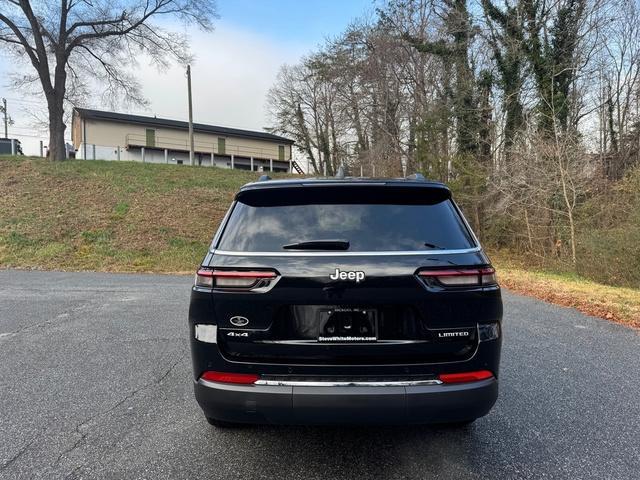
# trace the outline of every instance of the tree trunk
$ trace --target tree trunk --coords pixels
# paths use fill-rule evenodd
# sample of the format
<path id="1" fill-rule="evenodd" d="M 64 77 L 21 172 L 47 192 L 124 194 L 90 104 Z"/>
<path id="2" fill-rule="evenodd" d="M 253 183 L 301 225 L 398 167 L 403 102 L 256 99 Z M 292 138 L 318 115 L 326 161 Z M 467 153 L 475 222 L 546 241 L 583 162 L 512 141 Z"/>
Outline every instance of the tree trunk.
<path id="1" fill-rule="evenodd" d="M 66 159 L 65 136 L 66 126 L 64 122 L 64 113 L 63 100 L 64 96 L 62 92 L 56 91 L 47 96 L 48 109 L 49 115 L 49 140 L 48 155 L 50 160 L 55 161 L 62 161 Z"/>
<path id="2" fill-rule="evenodd" d="M 525 212 L 525 219 L 527 230 L 528 245 L 531 253 L 535 253 L 534 248 L 531 228 L 528 215 L 528 211 L 525 207 L 524 214 Z"/>
<path id="3" fill-rule="evenodd" d="M 56 59 L 56 64 L 54 76 L 54 83 L 53 87 L 46 95 L 48 105 L 50 138 L 49 143 L 49 159 L 53 161 L 61 161 L 66 160 L 65 132 L 66 126 L 64 122 L 64 101 L 66 90 L 66 73 L 65 69 L 67 60 L 67 56 L 63 50 L 58 50 L 55 55 Z"/>
<path id="4" fill-rule="evenodd" d="M 575 206 L 575 202 L 571 201 L 569 197 L 567 185 L 567 181 L 565 177 L 564 168 L 559 160 L 563 194 L 563 198 L 565 203 L 566 208 L 566 212 L 569 223 L 570 231 L 570 239 L 571 255 L 572 263 L 575 267 L 577 261 L 576 254 L 576 235 L 574 218 L 573 211 Z"/>
<path id="5" fill-rule="evenodd" d="M 454 114 L 456 121 L 457 153 L 463 156 L 474 156 L 477 152 L 478 147 L 477 138 L 478 127 L 477 108 L 474 97 L 475 76 L 469 62 L 469 45 L 472 32 L 469 13 L 467 9 L 466 0 L 455 0 L 453 8 L 449 15 L 449 27 L 452 31 L 454 36 L 453 55 L 453 62 L 456 74 L 455 81 L 456 90 L 454 98 Z"/>
<path id="6" fill-rule="evenodd" d="M 310 161 L 313 168 L 315 174 L 319 174 L 319 167 L 318 163 L 320 159 L 316 160 L 316 158 L 313 152 L 313 147 L 311 141 L 310 135 L 307 127 L 303 112 L 299 103 L 298 104 L 296 110 L 296 118 L 298 122 L 300 131 L 302 134 L 303 139 L 303 143 L 302 147 L 307 155 L 308 160 Z"/>
<path id="7" fill-rule="evenodd" d="M 517 135 L 522 129 L 524 121 L 523 114 L 523 107 L 519 97 L 521 88 L 518 70 L 518 80 L 512 85 L 505 85 L 504 90 L 504 106 L 506 113 L 506 117 L 504 129 L 504 156 L 506 164 L 510 164 L 513 153 L 513 148 Z"/>

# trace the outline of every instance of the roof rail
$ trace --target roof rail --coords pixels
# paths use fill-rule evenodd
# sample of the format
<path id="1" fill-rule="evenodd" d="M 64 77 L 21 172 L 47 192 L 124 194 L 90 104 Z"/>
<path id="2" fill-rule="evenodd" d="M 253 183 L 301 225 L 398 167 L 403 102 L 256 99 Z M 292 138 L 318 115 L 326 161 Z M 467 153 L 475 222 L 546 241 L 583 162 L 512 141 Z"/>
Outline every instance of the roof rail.
<path id="1" fill-rule="evenodd" d="M 410 180 L 426 181 L 426 178 L 420 173 L 415 173 L 411 175 L 410 175 L 407 177 L 406 178 Z"/>
<path id="2" fill-rule="evenodd" d="M 261 175 L 258 179 L 257 181 L 261 182 L 263 181 L 267 181 L 271 180 L 271 177 L 267 175 Z"/>

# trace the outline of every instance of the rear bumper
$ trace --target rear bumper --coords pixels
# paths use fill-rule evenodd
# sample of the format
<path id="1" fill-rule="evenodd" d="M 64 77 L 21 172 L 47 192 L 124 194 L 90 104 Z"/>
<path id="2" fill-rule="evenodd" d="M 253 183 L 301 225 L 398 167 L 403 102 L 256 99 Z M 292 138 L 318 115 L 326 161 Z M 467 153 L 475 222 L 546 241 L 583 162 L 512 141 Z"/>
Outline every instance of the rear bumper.
<path id="1" fill-rule="evenodd" d="M 498 381 L 494 378 L 470 383 L 445 385 L 387 386 L 300 386 L 236 385 L 199 381 L 194 384 L 196 399 L 207 417 L 230 422 L 248 423 L 301 424 L 416 424 L 458 422 L 474 419 L 486 415 L 495 403 L 498 393 Z"/>

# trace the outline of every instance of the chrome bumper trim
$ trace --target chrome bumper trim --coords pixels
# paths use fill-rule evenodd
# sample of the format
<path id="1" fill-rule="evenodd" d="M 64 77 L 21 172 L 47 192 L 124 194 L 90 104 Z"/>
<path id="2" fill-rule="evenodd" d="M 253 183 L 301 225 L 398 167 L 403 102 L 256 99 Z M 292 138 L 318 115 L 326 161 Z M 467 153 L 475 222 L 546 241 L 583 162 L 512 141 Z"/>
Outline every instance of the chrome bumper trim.
<path id="1" fill-rule="evenodd" d="M 409 251 L 310 251 L 279 251 L 275 252 L 271 251 L 232 251 L 216 249 L 209 251 L 213 254 L 227 256 L 260 257 L 305 257 L 324 256 L 331 257 L 354 256 L 423 256 L 428 257 L 433 256 L 474 253 L 482 251 L 480 246 L 460 249 L 441 249 Z"/>
<path id="2" fill-rule="evenodd" d="M 260 379 L 254 383 L 254 385 L 277 386 L 313 387 L 376 387 L 399 386 L 410 386 L 439 385 L 444 383 L 437 379 L 411 380 L 389 381 L 320 381 L 288 380 L 266 379 Z"/>

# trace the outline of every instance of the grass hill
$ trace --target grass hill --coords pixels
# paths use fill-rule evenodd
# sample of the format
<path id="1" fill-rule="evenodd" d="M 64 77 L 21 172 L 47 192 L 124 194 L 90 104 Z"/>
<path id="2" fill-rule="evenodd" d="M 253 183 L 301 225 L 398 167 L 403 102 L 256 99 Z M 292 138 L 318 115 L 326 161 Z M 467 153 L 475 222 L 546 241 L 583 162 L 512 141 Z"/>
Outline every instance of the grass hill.
<path id="1" fill-rule="evenodd" d="M 31 267 L 47 269 L 156 272 L 192 272 L 202 258 L 217 226 L 240 186 L 257 178 L 256 173 L 207 167 L 191 168 L 174 165 L 157 165 L 127 162 L 85 161 L 49 162 L 41 159 L 0 157 L 0 265 L 7 267 Z"/>
<path id="2" fill-rule="evenodd" d="M 204 256 L 212 236 L 239 187 L 258 178 L 258 173 L 206 167 L 78 160 L 55 163 L 38 158 L 20 157 L 0 157 L 0 268 L 11 268 L 176 273 L 193 273 Z M 640 291 L 636 289 L 612 287 L 588 281 L 578 276 L 528 270 L 503 253 L 495 257 L 502 283 L 515 291 L 576 308 L 591 314 L 640 326 Z"/>

